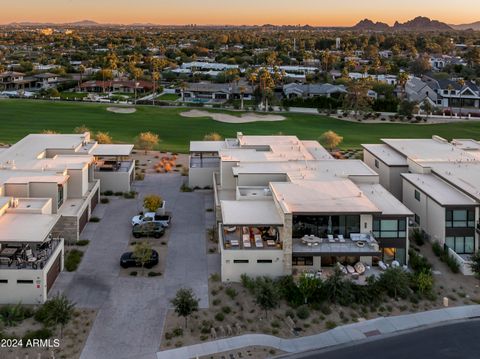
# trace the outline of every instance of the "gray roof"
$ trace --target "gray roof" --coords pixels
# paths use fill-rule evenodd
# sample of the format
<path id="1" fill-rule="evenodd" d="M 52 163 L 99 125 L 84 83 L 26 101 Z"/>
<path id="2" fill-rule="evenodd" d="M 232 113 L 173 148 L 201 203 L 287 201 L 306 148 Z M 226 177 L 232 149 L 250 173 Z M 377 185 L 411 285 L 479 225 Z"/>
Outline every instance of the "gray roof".
<path id="1" fill-rule="evenodd" d="M 345 86 L 341 85 L 335 85 L 327 83 L 323 84 L 303 84 L 293 83 L 284 86 L 283 90 L 285 94 L 294 93 L 300 93 L 304 95 L 326 95 L 334 93 L 347 93 Z"/>

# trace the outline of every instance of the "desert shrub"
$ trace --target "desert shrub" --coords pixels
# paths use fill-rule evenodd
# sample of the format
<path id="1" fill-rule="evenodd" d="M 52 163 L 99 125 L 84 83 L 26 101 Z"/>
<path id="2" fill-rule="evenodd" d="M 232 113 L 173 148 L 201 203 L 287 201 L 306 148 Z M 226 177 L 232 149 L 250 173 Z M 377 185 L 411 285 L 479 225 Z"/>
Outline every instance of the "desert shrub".
<path id="1" fill-rule="evenodd" d="M 217 305 L 221 304 L 221 300 L 217 298 L 218 299 L 214 299 L 212 302 L 212 304 L 216 306 Z"/>
<path id="2" fill-rule="evenodd" d="M 224 321 L 225 317 L 224 313 L 220 312 L 216 314 L 214 318 L 216 319 L 214 320 L 221 321 L 219 322 Z"/>
<path id="3" fill-rule="evenodd" d="M 85 239 L 81 240 L 80 240 L 76 242 L 76 245 L 79 246 L 84 246 L 88 245 L 90 241 Z"/>
<path id="4" fill-rule="evenodd" d="M 220 280 L 221 279 L 219 274 L 217 273 L 213 273 L 212 275 L 211 273 L 210 279 L 215 282 L 219 282 Z"/>
<path id="5" fill-rule="evenodd" d="M 255 280 L 245 274 L 242 274 L 241 276 L 241 280 L 242 286 L 249 290 L 252 294 L 254 292 L 255 288 Z"/>
<path id="6" fill-rule="evenodd" d="M 100 221 L 100 218 L 93 216 L 92 216 L 89 221 L 92 222 L 96 223 Z"/>
<path id="7" fill-rule="evenodd" d="M 432 245 L 432 249 L 434 253 L 437 257 L 439 257 L 443 254 L 444 250 L 438 241 L 435 241 Z"/>
<path id="8" fill-rule="evenodd" d="M 420 229 L 418 228 L 414 228 L 412 231 L 412 237 L 417 245 L 421 246 L 424 245 L 425 241 L 424 236 Z"/>
<path id="9" fill-rule="evenodd" d="M 152 271 L 148 272 L 147 276 L 150 277 L 162 276 L 161 275 L 163 274 L 160 272 L 159 272 Z"/>
<path id="10" fill-rule="evenodd" d="M 326 328 L 329 329 L 333 329 L 337 327 L 337 324 L 333 321 L 327 321 L 325 324 Z"/>
<path id="11" fill-rule="evenodd" d="M 174 329 L 173 328 L 172 335 L 175 337 L 183 336 L 183 329 L 180 327 L 178 327 Z"/>
<path id="12" fill-rule="evenodd" d="M 132 271 L 128 274 L 131 276 L 137 276 L 138 272 L 136 271 Z"/>
<path id="13" fill-rule="evenodd" d="M 231 308 L 228 306 L 224 306 L 223 308 L 222 306 L 222 312 L 226 314 L 232 313 L 231 312 Z"/>
<path id="14" fill-rule="evenodd" d="M 64 265 L 66 270 L 70 272 L 75 271 L 78 267 L 80 263 L 83 256 L 83 252 L 76 249 L 73 249 L 68 251 L 66 256 Z"/>
<path id="15" fill-rule="evenodd" d="M 305 305 L 301 305 L 303 306 L 298 307 L 296 313 L 298 318 L 302 320 L 303 320 L 307 319 L 310 315 L 310 312 L 307 306 Z"/>
<path id="16" fill-rule="evenodd" d="M 200 327 L 200 332 L 203 334 L 210 334 L 211 328 L 213 327 L 213 323 L 212 322 L 207 320 L 203 320 Z"/>
<path id="17" fill-rule="evenodd" d="M 232 299 L 234 299 L 237 295 L 237 293 L 235 289 L 231 287 L 227 287 L 225 291 L 226 294 Z"/>
<path id="18" fill-rule="evenodd" d="M 109 190 L 108 190 L 104 192 L 104 195 L 107 196 L 112 196 L 113 195 L 113 191 Z"/>
<path id="19" fill-rule="evenodd" d="M 101 198 L 100 202 L 103 204 L 108 204 L 110 202 L 109 198 L 108 198 L 102 197 L 104 198 Z"/>
<path id="20" fill-rule="evenodd" d="M 6 326 L 14 326 L 28 317 L 32 316 L 33 313 L 25 307 L 19 303 L 15 305 L 7 305 L 0 308 L 0 319 L 2 323 Z"/>

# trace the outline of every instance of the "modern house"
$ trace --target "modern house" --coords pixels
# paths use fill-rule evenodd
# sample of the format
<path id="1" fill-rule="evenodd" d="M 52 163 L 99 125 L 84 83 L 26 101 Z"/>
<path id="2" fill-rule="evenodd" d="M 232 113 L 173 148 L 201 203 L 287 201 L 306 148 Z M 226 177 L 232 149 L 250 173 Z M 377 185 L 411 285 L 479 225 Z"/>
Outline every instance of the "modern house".
<path id="1" fill-rule="evenodd" d="M 471 113 L 478 113 L 480 109 L 480 89 L 478 85 L 470 81 L 465 81 L 441 80 L 437 80 L 424 75 L 421 79 L 416 77 L 409 79 L 405 87 L 405 92 L 409 101 L 414 101 L 421 104 L 426 98 L 435 107 L 453 112 L 466 114 Z"/>
<path id="2" fill-rule="evenodd" d="M 183 98 L 186 102 L 209 103 L 219 103 L 234 99 L 239 99 L 243 96 L 243 100 L 251 100 L 253 95 L 253 87 L 245 83 L 232 84 L 230 83 L 223 84 L 219 83 L 202 82 L 198 83 L 188 83 L 187 88 L 178 91 L 183 92 Z"/>
<path id="3" fill-rule="evenodd" d="M 81 134 L 68 135 L 58 134 L 30 134 L 9 148 L 0 148 L 0 303 L 12 303 L 37 304 L 45 301 L 48 293 L 63 265 L 64 242 L 76 242 L 99 201 L 100 190 L 128 191 L 134 175 L 134 161 L 127 159 L 133 147 L 132 145 L 102 145 L 90 139 L 90 133 Z"/>
<path id="4" fill-rule="evenodd" d="M 290 99 L 293 98 L 307 98 L 323 96 L 324 97 L 330 97 L 348 93 L 346 87 L 342 85 L 335 85 L 327 83 L 323 84 L 306 84 L 292 83 L 283 86 L 283 92 L 286 98 Z"/>
<path id="5" fill-rule="evenodd" d="M 81 91 L 97 93 L 107 92 L 128 93 L 134 93 L 136 88 L 137 93 L 145 93 L 151 91 L 153 87 L 152 83 L 148 81 L 138 80 L 139 81 L 129 80 L 123 80 L 101 81 L 91 80 L 93 81 L 87 81 L 80 84 L 80 89 Z"/>
<path id="6" fill-rule="evenodd" d="M 32 81 L 28 79 L 25 79 L 25 74 L 18 72 L 10 71 L 0 73 L 0 91 L 18 90 L 22 90 L 30 87 Z"/>
<path id="7" fill-rule="evenodd" d="M 190 186 L 210 185 L 214 189 L 216 217 L 221 255 L 221 272 L 223 281 L 239 281 L 242 274 L 276 277 L 305 271 L 314 272 L 339 265 L 352 266 L 359 262 L 367 266 L 373 266 L 389 264 L 403 265 L 408 262 L 408 218 L 413 214 L 379 184 L 379 176 L 360 160 L 335 160 L 317 141 L 302 141 L 294 136 L 248 136 L 238 133 L 236 138 L 215 142 L 191 142 Z"/>
<path id="8" fill-rule="evenodd" d="M 469 266 L 469 257 L 479 249 L 479 230 L 480 184 L 480 143 L 474 140 L 454 140 L 450 142 L 435 135 L 432 139 L 383 139 L 381 144 L 373 144 L 363 145 L 365 163 L 379 174 L 381 184 L 406 205 L 414 214 L 414 223 L 423 230 L 432 243 L 436 241 L 447 248 L 460 265 L 463 274 L 471 274 Z"/>

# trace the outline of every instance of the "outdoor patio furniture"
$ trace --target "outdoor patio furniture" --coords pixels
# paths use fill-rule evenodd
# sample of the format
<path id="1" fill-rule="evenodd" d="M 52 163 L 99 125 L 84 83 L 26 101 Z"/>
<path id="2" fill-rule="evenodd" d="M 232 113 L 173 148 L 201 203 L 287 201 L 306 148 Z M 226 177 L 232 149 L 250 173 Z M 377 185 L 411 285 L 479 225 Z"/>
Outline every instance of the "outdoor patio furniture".
<path id="1" fill-rule="evenodd" d="M 16 254 L 19 248 L 7 247 L 0 251 L 0 256 L 4 257 L 13 258 Z"/>
<path id="2" fill-rule="evenodd" d="M 269 246 L 275 246 L 275 244 L 276 244 L 274 240 L 268 240 L 266 242 L 268 247 Z"/>
<path id="3" fill-rule="evenodd" d="M 328 240 L 330 243 L 334 243 L 335 241 L 333 235 L 329 234 L 330 235 L 327 235 Z"/>
<path id="4" fill-rule="evenodd" d="M 352 265 L 348 265 L 347 264 L 346 269 L 349 274 L 351 274 L 355 273 L 355 271 L 354 267 L 350 266 Z"/>
<path id="5" fill-rule="evenodd" d="M 391 266 L 394 268 L 400 267 L 400 263 L 398 261 L 394 260 L 393 262 L 392 260 Z"/>
<path id="6" fill-rule="evenodd" d="M 380 261 L 379 260 L 378 265 L 383 271 L 387 270 L 388 266 L 382 261 Z"/>
<path id="7" fill-rule="evenodd" d="M 357 262 L 354 266 L 355 271 L 359 274 L 361 275 L 361 274 L 365 273 L 366 267 L 365 269 L 365 265 L 361 262 Z"/>
<path id="8" fill-rule="evenodd" d="M 12 261 L 12 259 L 8 257 L 0 257 L 0 265 L 10 265 Z"/>
<path id="9" fill-rule="evenodd" d="M 235 226 L 231 226 L 233 227 L 226 227 L 225 229 L 228 233 L 232 233 L 236 231 L 237 229 L 237 227 Z"/>
<path id="10" fill-rule="evenodd" d="M 339 242 L 344 243 L 346 242 L 344 236 L 342 235 L 338 235 Z"/>
<path id="11" fill-rule="evenodd" d="M 262 248 L 263 246 L 263 241 L 261 235 L 257 234 L 255 236 L 254 234 L 255 246 L 258 248 Z"/>
<path id="12" fill-rule="evenodd" d="M 366 243 L 362 241 L 357 241 L 359 242 L 356 242 L 357 247 L 361 248 L 365 247 Z"/>
<path id="13" fill-rule="evenodd" d="M 243 247 L 246 248 L 251 248 L 250 236 L 248 234 L 244 234 L 242 238 L 243 243 Z"/>
<path id="14" fill-rule="evenodd" d="M 36 262 L 37 260 L 37 259 L 33 254 L 32 250 L 31 249 L 27 249 L 25 253 L 26 257 L 28 262 Z"/>
<path id="15" fill-rule="evenodd" d="M 339 263 L 337 263 L 337 266 L 343 274 L 348 274 L 348 272 L 346 268 L 346 267 Z"/>
<path id="16" fill-rule="evenodd" d="M 231 246 L 239 246 L 239 240 L 233 239 L 231 240 L 230 241 Z"/>

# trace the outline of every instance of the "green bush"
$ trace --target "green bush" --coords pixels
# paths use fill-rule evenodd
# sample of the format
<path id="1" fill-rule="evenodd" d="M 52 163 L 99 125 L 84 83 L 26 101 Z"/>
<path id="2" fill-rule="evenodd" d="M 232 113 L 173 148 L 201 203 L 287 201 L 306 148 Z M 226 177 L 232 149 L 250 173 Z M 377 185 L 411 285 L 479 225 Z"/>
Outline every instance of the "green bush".
<path id="1" fill-rule="evenodd" d="M 147 276 L 149 277 L 153 277 L 160 276 L 163 274 L 161 272 L 157 272 L 151 271 L 149 272 L 148 272 Z"/>
<path id="2" fill-rule="evenodd" d="M 110 202 L 109 198 L 108 198 L 102 197 L 104 198 L 101 198 L 100 202 L 103 204 L 108 204 Z"/>
<path id="3" fill-rule="evenodd" d="M 174 337 L 184 336 L 183 335 L 183 329 L 179 327 L 178 327 L 174 329 L 173 329 L 172 333 Z"/>
<path id="4" fill-rule="evenodd" d="M 439 257 L 444 253 L 444 249 L 443 248 L 439 243 L 440 242 L 436 241 L 432 244 L 432 249 L 434 253 L 437 257 Z"/>
<path id="5" fill-rule="evenodd" d="M 88 245 L 90 241 L 85 239 L 81 240 L 80 240 L 76 242 L 76 245 L 79 246 L 84 246 Z"/>
<path id="6" fill-rule="evenodd" d="M 131 192 L 127 192 L 123 193 L 123 197 L 126 199 L 131 199 L 135 198 L 137 193 L 134 191 L 129 191 Z"/>
<path id="7" fill-rule="evenodd" d="M 426 258 L 422 256 L 412 249 L 409 250 L 410 261 L 410 265 L 412 269 L 416 272 L 420 272 L 424 270 L 431 270 L 432 266 L 431 265 Z"/>
<path id="8" fill-rule="evenodd" d="M 210 334 L 211 330 L 212 326 L 213 328 L 213 324 L 212 322 L 207 320 L 203 320 L 200 327 L 200 332 L 203 334 Z"/>
<path id="9" fill-rule="evenodd" d="M 227 287 L 225 291 L 226 294 L 232 299 L 234 299 L 237 295 L 237 293 L 235 289 L 231 287 Z"/>
<path id="10" fill-rule="evenodd" d="M 424 236 L 420 229 L 416 228 L 415 227 L 412 231 L 412 237 L 417 245 L 421 246 L 424 245 L 425 241 Z"/>
<path id="11" fill-rule="evenodd" d="M 231 308 L 228 306 L 224 306 L 223 308 L 222 306 L 222 312 L 226 314 L 232 313 L 231 312 Z"/>
<path id="12" fill-rule="evenodd" d="M 50 338 L 54 335 L 53 334 L 51 330 L 47 328 L 43 328 L 41 329 L 32 331 L 28 331 L 24 336 L 23 339 L 25 345 L 27 343 L 26 342 L 30 340 L 37 339 L 45 340 Z"/>
<path id="13" fill-rule="evenodd" d="M 215 315 L 215 320 L 219 321 L 221 321 L 219 322 L 224 321 L 225 317 L 224 313 L 220 312 Z"/>
<path id="14" fill-rule="evenodd" d="M 216 306 L 217 305 L 221 304 L 221 300 L 217 298 L 218 299 L 214 299 L 212 302 L 212 304 Z"/>
<path id="15" fill-rule="evenodd" d="M 250 291 L 250 293 L 253 293 L 255 289 L 255 280 L 245 274 L 242 274 L 241 276 L 241 280 L 242 286 Z"/>
<path id="16" fill-rule="evenodd" d="M 326 328 L 329 329 L 333 329 L 337 327 L 337 324 L 333 321 L 327 321 L 325 324 Z"/>
<path id="17" fill-rule="evenodd" d="M 138 272 L 136 271 L 132 271 L 128 274 L 131 276 L 137 276 Z"/>
<path id="18" fill-rule="evenodd" d="M 89 221 L 92 222 L 96 223 L 100 221 L 100 218 L 93 216 L 92 216 Z"/>
<path id="19" fill-rule="evenodd" d="M 114 194 L 113 191 L 107 190 L 109 191 L 105 191 L 104 194 L 106 196 L 112 196 Z"/>
<path id="20" fill-rule="evenodd" d="M 23 306 L 19 303 L 15 305 L 7 305 L 0 308 L 0 319 L 4 324 L 6 326 L 14 326 L 25 319 L 32 316 L 32 311 Z"/>
<path id="21" fill-rule="evenodd" d="M 65 259 L 65 269 L 69 272 L 75 271 L 78 267 L 81 261 L 83 256 L 83 252 L 76 249 L 73 249 L 68 251 Z"/>
<path id="22" fill-rule="evenodd" d="M 297 308 L 296 314 L 299 319 L 303 320 L 307 319 L 310 315 L 310 312 L 307 306 L 305 305 L 304 305 Z"/>
<path id="23" fill-rule="evenodd" d="M 116 196 L 123 196 L 123 192 L 118 191 L 113 194 Z"/>

